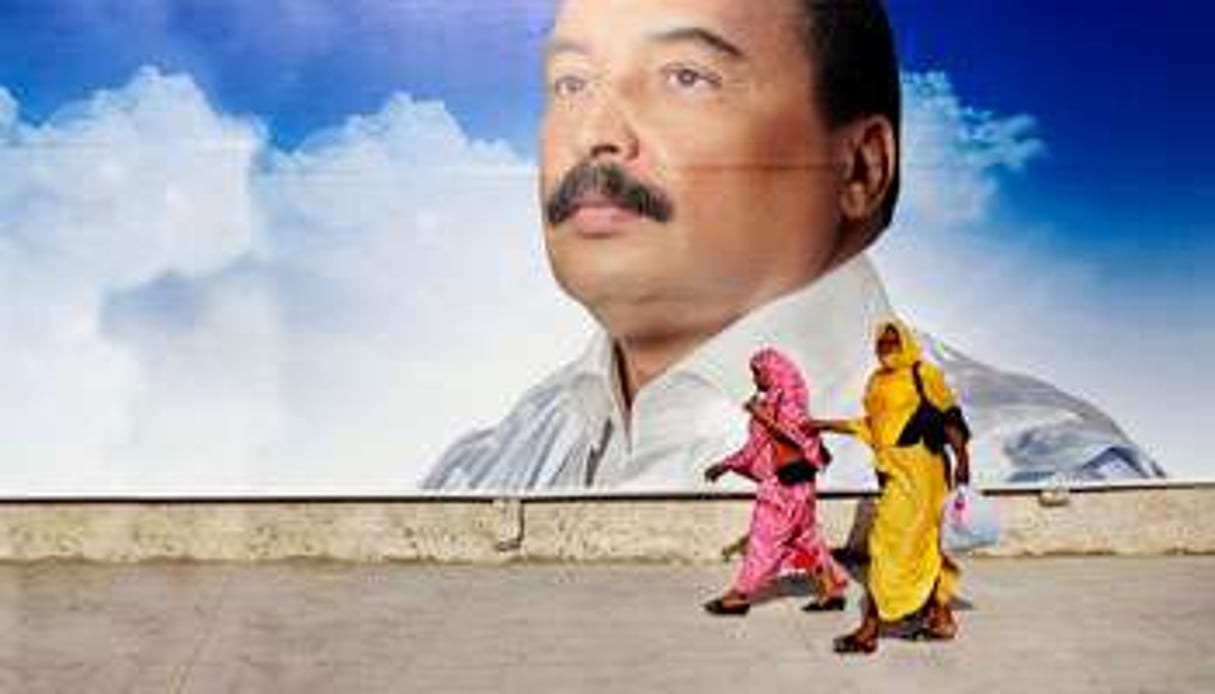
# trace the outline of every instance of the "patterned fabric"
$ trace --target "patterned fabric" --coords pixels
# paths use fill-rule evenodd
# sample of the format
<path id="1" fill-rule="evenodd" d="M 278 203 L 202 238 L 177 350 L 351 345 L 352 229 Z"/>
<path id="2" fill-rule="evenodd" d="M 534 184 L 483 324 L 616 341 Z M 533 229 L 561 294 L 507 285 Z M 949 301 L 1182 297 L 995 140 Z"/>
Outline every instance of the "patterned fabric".
<path id="1" fill-rule="evenodd" d="M 748 537 L 746 557 L 734 584 L 736 590 L 749 596 L 762 589 L 785 568 L 824 573 L 836 594 L 847 584 L 847 574 L 834 561 L 818 526 L 816 511 L 816 491 L 813 482 L 784 487 L 777 478 L 775 448 L 768 426 L 753 416 L 749 425 L 749 438 L 742 449 L 725 459 L 721 464 L 726 468 L 756 482 L 758 486 Z M 804 381 L 793 362 L 775 349 L 762 349 L 753 356 L 751 363 L 759 390 L 758 405 L 770 413 L 785 434 L 799 445 L 811 465 L 822 466 L 822 450 L 819 436 L 804 434 L 798 425 L 806 418 L 808 395 Z"/>
<path id="2" fill-rule="evenodd" d="M 755 405 L 767 413 L 785 441 L 795 444 L 805 459 L 816 468 L 822 469 L 826 464 L 819 436 L 809 436 L 801 430 L 801 424 L 807 417 L 808 393 L 802 376 L 794 363 L 782 353 L 772 348 L 764 348 L 755 353 L 751 360 L 751 369 L 761 387 Z M 773 434 L 766 423 L 753 416 L 749 427 L 763 427 L 765 436 L 759 437 L 767 447 L 774 447 Z M 755 433 L 751 431 L 751 438 L 756 438 Z M 776 460 L 773 456 L 771 460 L 775 464 Z"/>

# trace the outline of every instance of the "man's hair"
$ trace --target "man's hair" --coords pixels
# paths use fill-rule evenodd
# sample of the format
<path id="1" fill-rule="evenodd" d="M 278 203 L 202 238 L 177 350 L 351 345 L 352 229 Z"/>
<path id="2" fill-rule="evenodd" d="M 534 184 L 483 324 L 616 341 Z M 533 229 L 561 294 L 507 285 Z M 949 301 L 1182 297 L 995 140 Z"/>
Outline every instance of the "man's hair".
<path id="1" fill-rule="evenodd" d="M 805 13 L 804 37 L 811 66 L 817 76 L 818 92 L 814 97 L 832 127 L 842 126 L 859 118 L 874 115 L 886 117 L 893 127 L 896 147 L 899 151 L 892 180 L 879 213 L 878 230 L 886 228 L 891 221 L 899 192 L 901 148 L 900 141 L 901 106 L 899 68 L 893 33 L 883 0 L 801 0 Z"/>

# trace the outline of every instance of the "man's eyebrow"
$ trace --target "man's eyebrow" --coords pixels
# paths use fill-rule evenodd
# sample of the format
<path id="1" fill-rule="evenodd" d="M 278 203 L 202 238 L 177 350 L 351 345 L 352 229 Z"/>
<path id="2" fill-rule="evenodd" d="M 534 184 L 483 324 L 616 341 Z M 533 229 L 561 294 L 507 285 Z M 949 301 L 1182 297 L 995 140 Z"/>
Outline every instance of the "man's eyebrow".
<path id="1" fill-rule="evenodd" d="M 545 57 L 550 58 L 556 55 L 571 53 L 579 55 L 585 55 L 589 54 L 589 50 L 585 44 L 574 40 L 557 37 L 551 39 L 545 48 Z"/>
<path id="2" fill-rule="evenodd" d="M 663 43 L 670 43 L 689 42 L 702 45 L 733 60 L 745 59 L 746 55 L 743 50 L 716 32 L 701 27 L 689 26 L 687 27 L 677 27 L 656 32 L 650 36 L 653 40 Z"/>

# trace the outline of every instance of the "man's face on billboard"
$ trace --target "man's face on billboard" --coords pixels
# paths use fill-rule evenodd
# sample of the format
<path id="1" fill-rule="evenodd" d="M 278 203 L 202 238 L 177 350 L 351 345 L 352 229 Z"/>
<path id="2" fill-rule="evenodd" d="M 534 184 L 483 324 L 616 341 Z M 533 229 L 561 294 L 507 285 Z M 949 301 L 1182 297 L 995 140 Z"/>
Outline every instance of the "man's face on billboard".
<path id="1" fill-rule="evenodd" d="M 831 137 L 813 100 L 814 79 L 800 34 L 803 12 L 797 0 L 567 0 L 551 35 L 546 64 L 547 106 L 542 129 L 541 193 L 546 206 L 546 243 L 557 280 L 618 338 L 645 340 L 683 331 L 707 336 L 753 308 L 822 274 L 836 249 L 838 179 L 831 161 Z"/>

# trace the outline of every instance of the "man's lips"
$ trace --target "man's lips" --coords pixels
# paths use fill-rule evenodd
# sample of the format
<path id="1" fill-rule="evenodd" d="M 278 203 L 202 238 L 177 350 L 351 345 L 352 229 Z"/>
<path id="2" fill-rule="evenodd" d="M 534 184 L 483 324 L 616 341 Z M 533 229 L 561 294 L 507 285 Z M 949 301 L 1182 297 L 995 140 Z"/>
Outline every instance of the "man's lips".
<path id="1" fill-rule="evenodd" d="M 574 230 L 581 235 L 600 238 L 617 235 L 623 232 L 625 227 L 639 220 L 642 215 L 620 206 L 601 196 L 587 196 L 576 203 L 574 213 L 569 220 Z"/>

